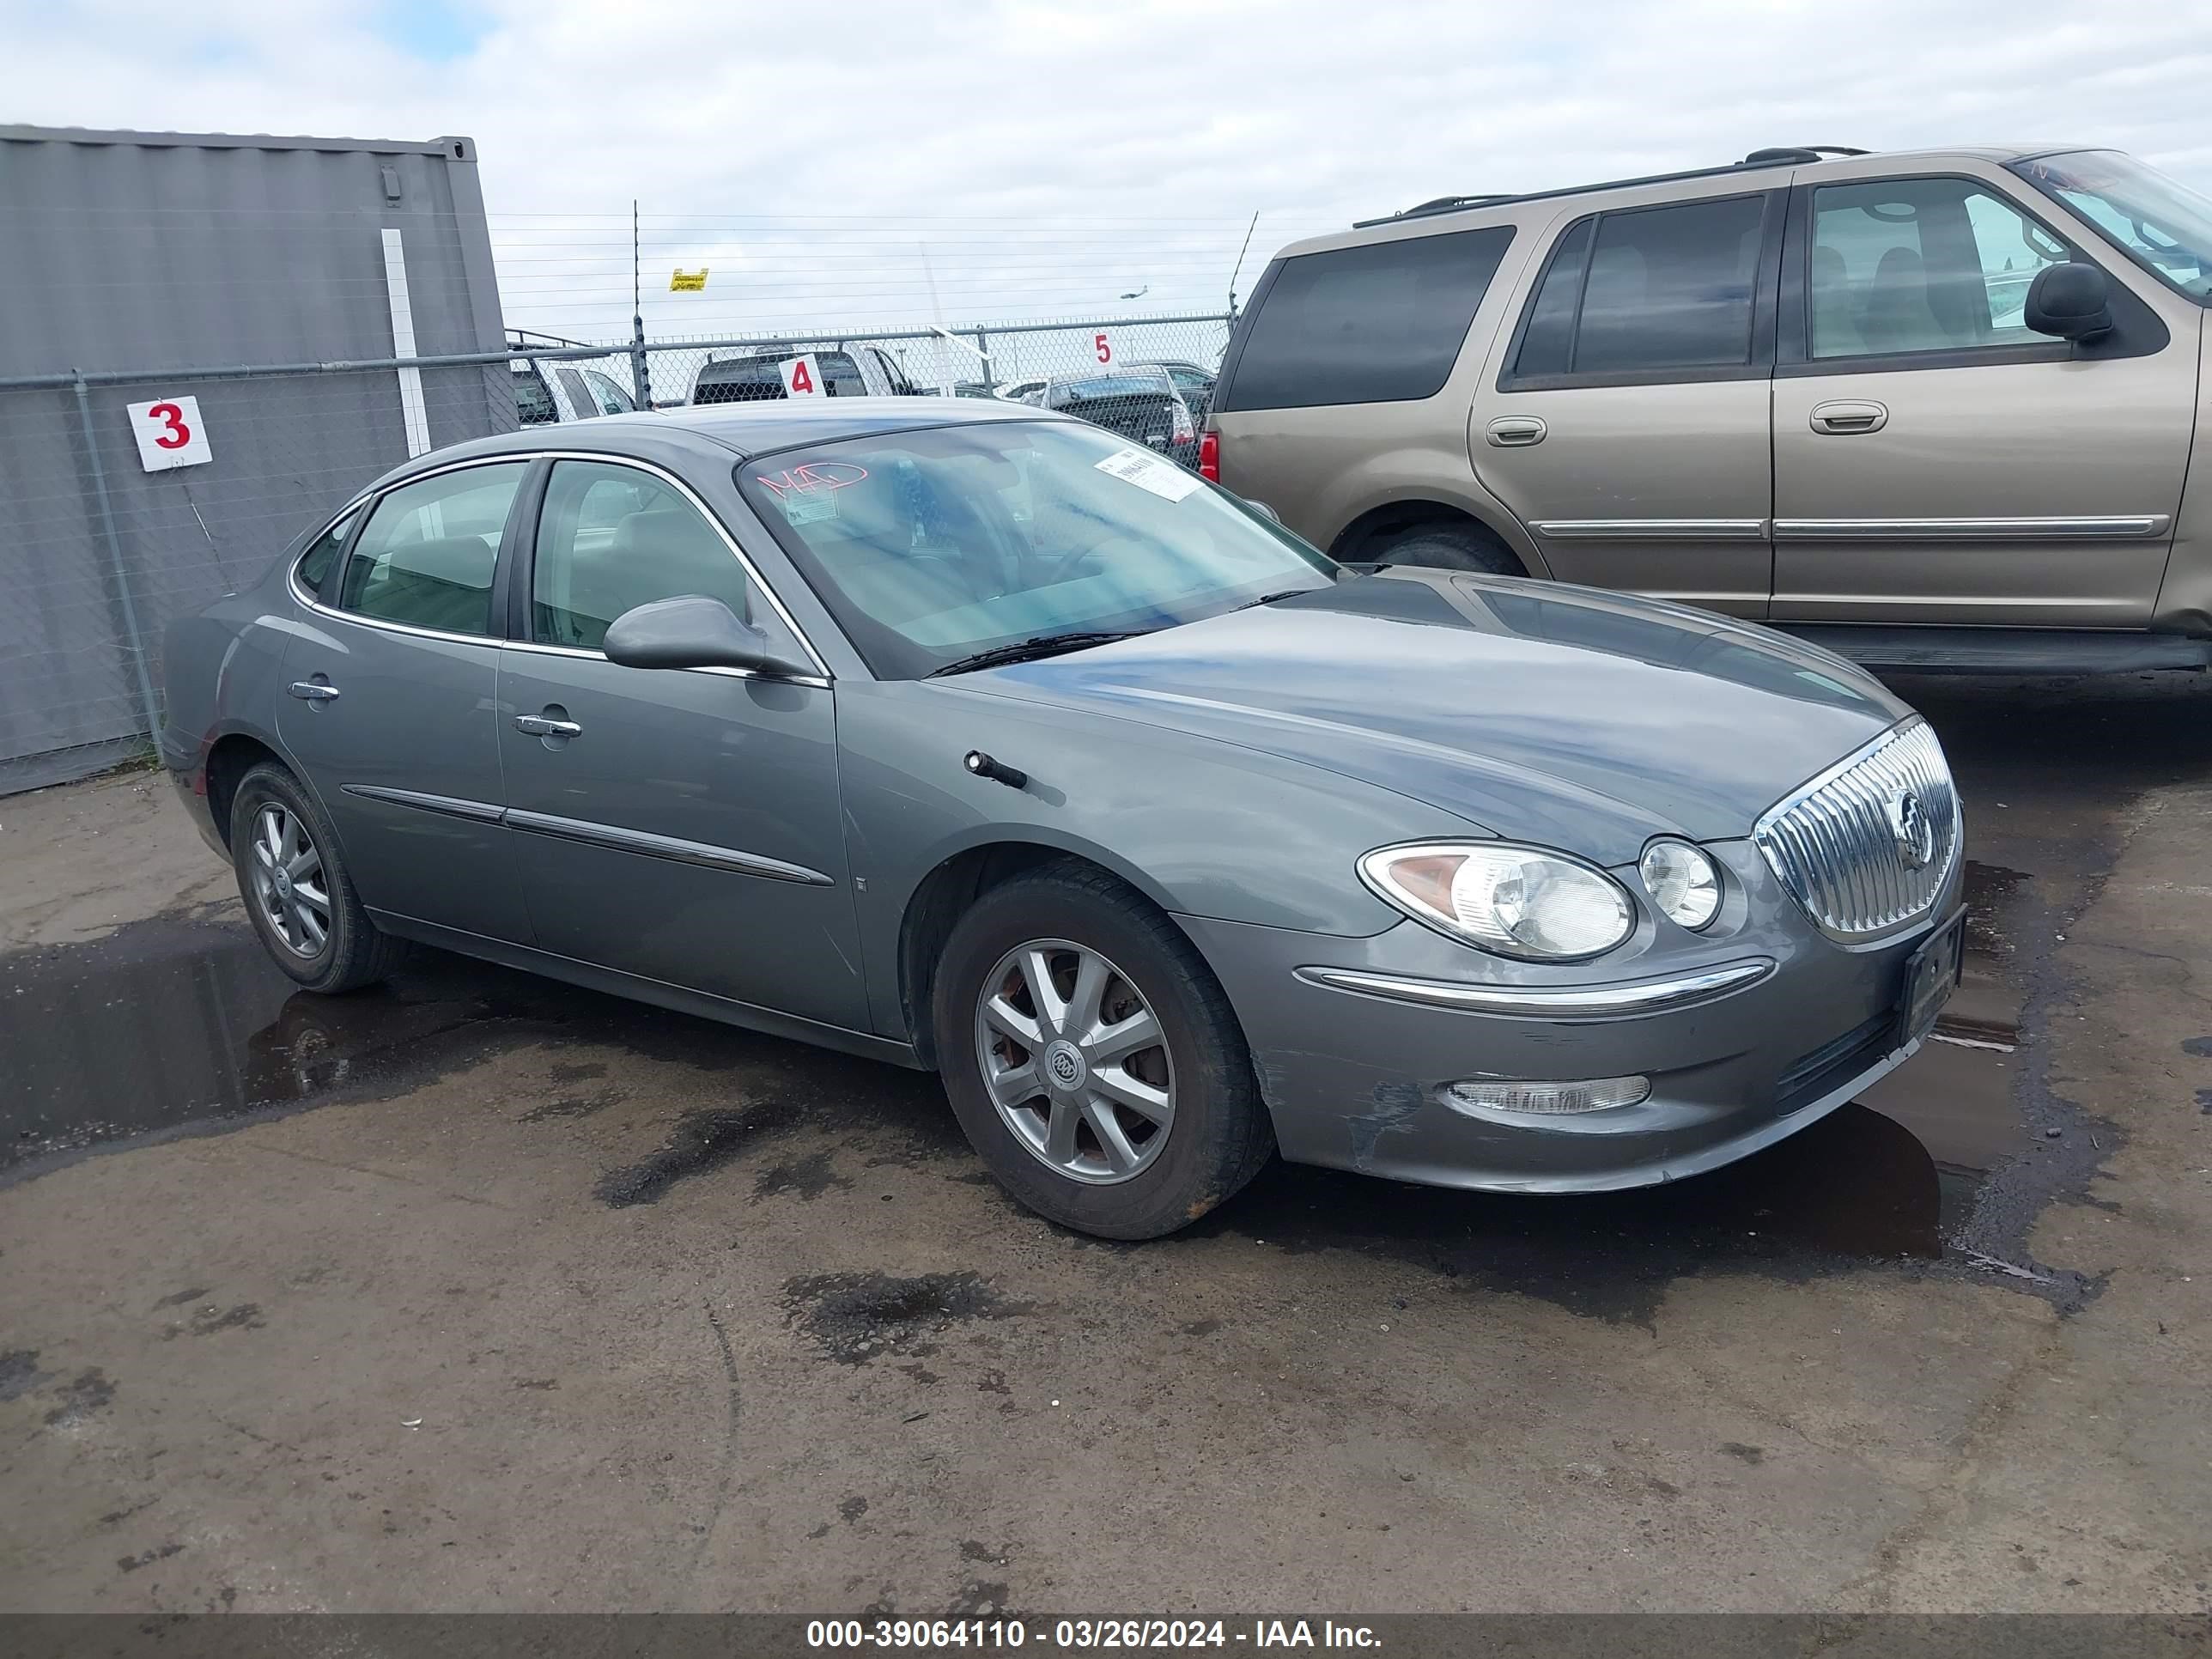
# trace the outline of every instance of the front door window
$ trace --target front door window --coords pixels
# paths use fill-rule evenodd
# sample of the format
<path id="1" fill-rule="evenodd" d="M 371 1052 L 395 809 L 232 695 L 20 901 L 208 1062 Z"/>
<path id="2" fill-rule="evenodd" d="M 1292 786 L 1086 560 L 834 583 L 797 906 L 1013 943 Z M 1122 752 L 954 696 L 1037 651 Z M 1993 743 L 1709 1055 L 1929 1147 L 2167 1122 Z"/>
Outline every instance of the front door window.
<path id="1" fill-rule="evenodd" d="M 1814 232 L 1809 276 L 1811 356 L 1817 359 L 2035 345 L 2048 339 L 2027 329 L 2022 313 L 2027 289 L 2040 270 L 2070 258 L 2068 245 L 2004 200 L 1962 178 L 1927 178 L 1819 187 L 1814 193 Z"/>

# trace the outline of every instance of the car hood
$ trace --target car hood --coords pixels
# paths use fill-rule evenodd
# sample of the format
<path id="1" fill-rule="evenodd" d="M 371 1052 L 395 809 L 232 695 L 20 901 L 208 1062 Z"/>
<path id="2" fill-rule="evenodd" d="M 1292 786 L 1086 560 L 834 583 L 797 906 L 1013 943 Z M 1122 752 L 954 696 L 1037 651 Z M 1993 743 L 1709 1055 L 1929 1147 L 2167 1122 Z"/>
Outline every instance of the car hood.
<path id="1" fill-rule="evenodd" d="M 1672 832 L 1702 841 L 1741 837 L 1774 801 L 1911 712 L 1864 672 L 1822 649 L 1705 612 L 1599 591 L 1521 580 L 1401 570 L 1352 578 L 1328 588 L 1075 653 L 961 677 L 966 688 L 1167 726 L 1300 761 L 1437 805 L 1497 835 L 1577 852 L 1607 865 L 1632 861 L 1650 835 Z"/>

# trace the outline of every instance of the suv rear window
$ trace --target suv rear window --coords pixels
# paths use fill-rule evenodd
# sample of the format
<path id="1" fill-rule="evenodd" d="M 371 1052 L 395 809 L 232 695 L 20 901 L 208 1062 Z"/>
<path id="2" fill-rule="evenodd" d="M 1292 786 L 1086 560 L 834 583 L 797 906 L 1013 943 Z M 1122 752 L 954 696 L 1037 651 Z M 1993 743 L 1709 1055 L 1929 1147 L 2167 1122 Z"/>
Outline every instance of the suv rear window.
<path id="1" fill-rule="evenodd" d="M 1280 263 L 1258 302 L 1228 379 L 1218 388 L 1213 406 L 1221 410 L 1305 407 L 1417 399 L 1435 395 L 1450 374 L 1474 315 L 1515 234 L 1511 227 L 1494 227 L 1296 256 Z"/>

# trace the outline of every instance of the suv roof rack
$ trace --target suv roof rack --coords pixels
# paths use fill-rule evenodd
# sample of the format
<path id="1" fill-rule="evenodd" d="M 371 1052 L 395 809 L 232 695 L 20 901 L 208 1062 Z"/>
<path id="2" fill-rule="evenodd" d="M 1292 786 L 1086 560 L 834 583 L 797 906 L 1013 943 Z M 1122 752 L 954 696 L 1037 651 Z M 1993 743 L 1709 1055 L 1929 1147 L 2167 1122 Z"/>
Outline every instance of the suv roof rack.
<path id="1" fill-rule="evenodd" d="M 1838 146 L 1799 146 L 1755 149 L 1740 161 L 1715 167 L 1676 171 L 1530 192 L 1450 196 L 1434 198 L 1400 212 L 1355 222 L 1352 228 L 1366 228 L 1406 220 L 1502 204 L 1541 200 L 1620 188 L 1726 175 L 1735 172 L 1787 164 L 1809 164 L 1830 156 L 1856 156 L 1870 153 L 1863 149 Z"/>

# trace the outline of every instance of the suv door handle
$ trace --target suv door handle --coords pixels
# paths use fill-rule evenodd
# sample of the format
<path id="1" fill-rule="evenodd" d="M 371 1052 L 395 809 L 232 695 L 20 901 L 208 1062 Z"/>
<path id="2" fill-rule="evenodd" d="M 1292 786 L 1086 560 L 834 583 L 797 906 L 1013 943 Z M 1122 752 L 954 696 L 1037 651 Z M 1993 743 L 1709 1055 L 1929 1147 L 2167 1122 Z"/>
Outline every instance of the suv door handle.
<path id="1" fill-rule="evenodd" d="M 1492 447 L 1527 447 L 1540 442 L 1547 433 L 1547 422 L 1538 416 L 1506 416 L 1489 421 L 1486 428 L 1486 441 Z"/>
<path id="2" fill-rule="evenodd" d="M 1808 418 L 1812 431 L 1828 435 L 1845 435 L 1878 431 L 1886 424 L 1889 412 L 1885 404 L 1871 400 L 1839 400 L 1820 403 L 1811 410 Z"/>
<path id="3" fill-rule="evenodd" d="M 288 688 L 289 696 L 310 702 L 325 702 L 335 700 L 340 696 L 339 689 L 324 681 L 305 680 L 293 683 Z"/>
<path id="4" fill-rule="evenodd" d="M 573 737 L 580 733 L 582 726 L 575 721 L 530 714 L 520 714 L 514 717 L 513 723 L 517 729 L 524 732 L 542 737 Z"/>

